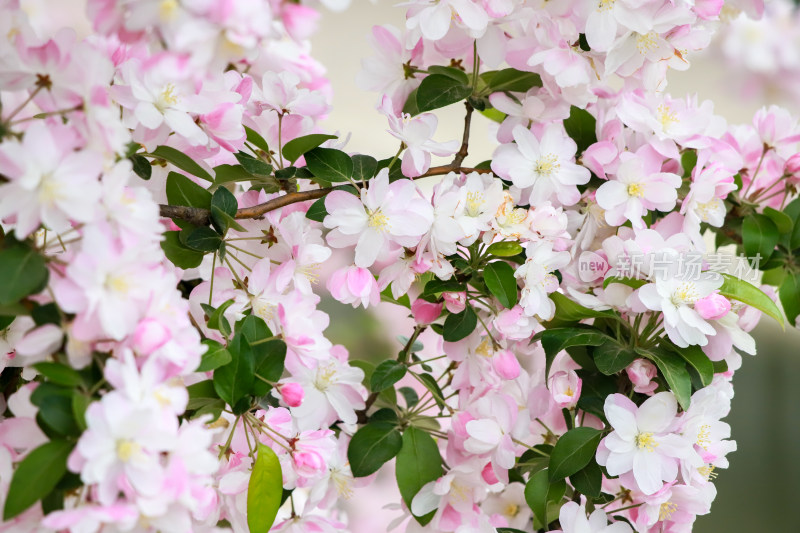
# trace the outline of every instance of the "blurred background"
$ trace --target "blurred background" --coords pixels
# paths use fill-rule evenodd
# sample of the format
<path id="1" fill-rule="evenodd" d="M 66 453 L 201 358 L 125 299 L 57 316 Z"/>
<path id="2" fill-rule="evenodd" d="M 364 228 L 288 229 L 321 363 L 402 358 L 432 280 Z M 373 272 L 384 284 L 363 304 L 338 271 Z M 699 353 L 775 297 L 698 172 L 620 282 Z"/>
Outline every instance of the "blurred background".
<path id="1" fill-rule="evenodd" d="M 716 483 L 718 494 L 710 515 L 699 518 L 694 529 L 695 533 L 742 532 L 794 533 L 800 530 L 800 370 L 800 332 L 792 328 L 784 332 L 766 317 L 753 333 L 758 347 L 758 356 L 745 358 L 742 368 L 734 377 L 735 395 L 731 414 L 728 419 L 739 450 L 729 456 L 731 468 L 720 471 Z M 326 124 L 329 129 L 351 137 L 346 150 L 386 157 L 394 155 L 398 142 L 386 132 L 386 119 L 374 110 L 378 95 L 360 90 L 354 81 L 362 59 L 371 53 L 366 39 L 373 25 L 389 23 L 402 28 L 404 9 L 384 1 L 374 4 L 361 0 L 355 0 L 350 9 L 343 13 L 324 12 L 320 20 L 320 30 L 313 40 L 313 54 L 328 68 L 334 91 L 334 108 Z M 732 123 L 750 122 L 755 111 L 765 104 L 780 103 L 797 113 L 800 108 L 779 89 L 744 96 L 740 90 L 750 71 L 731 72 L 731 65 L 723 61 L 719 53 L 711 52 L 692 58 L 692 66 L 687 72 L 671 72 L 667 91 L 674 96 L 696 93 L 700 99 L 713 99 L 716 111 Z M 330 301 L 323 308 L 333 319 L 327 333 L 333 342 L 344 344 L 356 359 L 382 359 L 401 348 L 393 334 L 411 330 L 410 321 L 401 329 L 406 314 L 392 306 L 380 306 L 378 315 Z M 399 515 L 398 511 L 380 510 L 389 494 L 378 500 L 368 491 L 357 491 L 349 506 L 352 531 L 370 533 L 383 530 L 390 519 Z M 478 162 L 489 158 L 494 148 L 489 136 L 489 121 L 477 113 L 474 121 L 469 161 Z M 439 126 L 435 140 L 444 141 L 461 138 L 462 111 L 459 105 L 437 111 Z M 748 35 L 754 47 L 771 35 L 762 29 L 762 34 L 752 30 Z M 383 473 L 387 490 L 391 490 L 391 472 Z"/>

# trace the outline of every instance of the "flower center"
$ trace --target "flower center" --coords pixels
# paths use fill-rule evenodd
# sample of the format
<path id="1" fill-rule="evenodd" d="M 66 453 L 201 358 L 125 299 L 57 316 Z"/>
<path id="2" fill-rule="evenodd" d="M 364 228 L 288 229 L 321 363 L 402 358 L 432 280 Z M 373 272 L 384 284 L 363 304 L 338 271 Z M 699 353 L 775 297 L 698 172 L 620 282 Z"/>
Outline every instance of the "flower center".
<path id="1" fill-rule="evenodd" d="M 168 107 L 175 105 L 178 101 L 178 96 L 176 93 L 176 89 L 174 83 L 169 83 L 165 85 L 158 97 L 157 102 L 154 103 L 158 109 L 162 111 Z"/>
<path id="2" fill-rule="evenodd" d="M 313 384 L 318 390 L 323 392 L 328 389 L 336 375 L 336 366 L 330 362 L 329 363 L 318 366 Z"/>
<path id="3" fill-rule="evenodd" d="M 488 337 L 483 339 L 483 341 L 479 344 L 475 350 L 476 353 L 484 357 L 490 357 L 493 355 L 493 351 L 491 351 L 491 346 Z"/>
<path id="4" fill-rule="evenodd" d="M 652 433 L 649 432 L 645 433 L 641 433 L 636 436 L 636 444 L 639 449 L 644 449 L 649 452 L 653 452 L 655 448 L 659 445 L 654 439 Z"/>
<path id="5" fill-rule="evenodd" d="M 123 462 L 127 462 L 131 459 L 133 455 L 138 454 L 141 450 L 141 446 L 137 443 L 133 441 L 127 439 L 118 441 L 116 449 L 119 459 Z"/>
<path id="6" fill-rule="evenodd" d="M 389 228 L 389 221 L 387 217 L 379 210 L 370 213 L 369 216 L 368 222 L 368 226 L 382 232 L 387 232 Z"/>
<path id="7" fill-rule="evenodd" d="M 709 464 L 697 469 L 698 473 L 706 479 L 707 482 L 717 477 L 718 475 L 715 471 L 715 466 Z"/>
<path id="8" fill-rule="evenodd" d="M 692 304 L 700 298 L 696 287 L 693 282 L 682 282 L 673 293 L 671 299 L 672 303 L 677 306 L 689 304 Z"/>
<path id="9" fill-rule="evenodd" d="M 627 192 L 630 197 L 636 197 L 640 198 L 644 196 L 644 186 L 640 183 L 633 183 L 628 185 Z"/>
<path id="10" fill-rule="evenodd" d="M 311 263 L 311 264 L 299 266 L 296 271 L 301 274 L 307 278 L 309 282 L 313 284 L 317 284 L 319 279 L 319 272 L 321 265 L 318 263 Z"/>
<path id="11" fill-rule="evenodd" d="M 553 154 L 545 154 L 538 159 L 534 167 L 534 170 L 539 176 L 550 177 L 557 172 L 560 167 L 557 156 Z"/>
<path id="12" fill-rule="evenodd" d="M 658 108 L 658 119 L 662 126 L 663 130 L 667 130 L 671 125 L 679 122 L 676 112 L 672 111 L 668 105 L 661 104 Z"/>
<path id="13" fill-rule="evenodd" d="M 704 449 L 707 449 L 707 446 L 711 443 L 710 426 L 711 425 L 705 424 L 700 427 L 700 430 L 697 437 L 696 444 Z"/>
<path id="14" fill-rule="evenodd" d="M 351 479 L 353 478 L 343 473 L 337 468 L 335 469 L 331 469 L 330 474 L 330 478 L 334 485 L 339 495 L 346 500 L 350 499 L 353 494 Z"/>
<path id="15" fill-rule="evenodd" d="M 474 217 L 479 215 L 481 206 L 485 203 L 484 195 L 478 191 L 467 192 L 466 199 L 467 203 L 466 210 L 469 216 Z"/>
<path id="16" fill-rule="evenodd" d="M 608 11 L 612 9 L 614 5 L 616 0 L 599 0 L 598 5 L 598 11 Z"/>
<path id="17" fill-rule="evenodd" d="M 513 503 L 508 503 L 504 509 L 503 511 L 503 515 L 510 517 L 515 517 L 519 512 L 519 506 Z"/>
<path id="18" fill-rule="evenodd" d="M 174 16 L 179 6 L 178 2 L 175 0 L 161 0 L 159 7 L 159 15 L 162 21 L 166 21 L 171 20 Z"/>
<path id="19" fill-rule="evenodd" d="M 645 55 L 656 48 L 658 45 L 658 36 L 655 32 L 651 31 L 646 34 L 641 34 L 637 36 L 636 41 L 636 45 L 638 50 L 641 55 Z"/>
<path id="20" fill-rule="evenodd" d="M 128 293 L 130 287 L 127 279 L 123 276 L 109 274 L 106 278 L 105 282 L 105 286 L 108 290 L 119 293 Z"/>
<path id="21" fill-rule="evenodd" d="M 673 513 L 678 509 L 678 505 L 672 502 L 665 502 L 660 505 L 659 511 L 659 521 L 664 521 L 669 520 Z"/>

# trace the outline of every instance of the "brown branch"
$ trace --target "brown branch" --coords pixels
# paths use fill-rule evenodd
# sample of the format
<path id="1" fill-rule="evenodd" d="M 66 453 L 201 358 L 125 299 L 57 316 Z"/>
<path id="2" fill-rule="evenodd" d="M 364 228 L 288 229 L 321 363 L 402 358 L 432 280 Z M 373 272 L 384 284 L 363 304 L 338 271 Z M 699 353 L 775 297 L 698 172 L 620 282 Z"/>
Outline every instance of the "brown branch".
<path id="1" fill-rule="evenodd" d="M 460 167 L 466 157 L 467 157 L 471 123 L 471 118 L 473 111 L 473 106 L 467 101 L 466 103 L 465 101 L 466 111 L 464 122 L 464 129 L 461 146 L 459 150 L 456 154 L 451 166 L 456 167 Z"/>
<path id="2" fill-rule="evenodd" d="M 291 204 L 320 198 L 331 192 L 334 188 L 323 188 L 306 191 L 289 193 L 272 199 L 264 203 L 237 210 L 235 219 L 258 219 L 268 212 L 272 211 Z M 204 226 L 210 224 L 210 211 L 206 209 L 193 207 L 165 205 L 160 205 L 160 216 L 167 218 L 176 218 L 187 221 L 199 226 Z"/>
<path id="3" fill-rule="evenodd" d="M 288 205 L 305 201 L 318 199 L 325 196 L 336 188 L 330 187 L 290 193 L 272 199 L 264 203 L 250 207 L 237 210 L 235 219 L 257 219 L 262 218 L 264 214 Z M 202 208 L 184 206 L 160 205 L 160 216 L 167 218 L 175 218 L 187 221 L 198 226 L 204 226 L 210 224 L 210 211 Z M 425 177 L 443 175 L 452 172 L 473 173 L 491 173 L 491 169 L 482 169 L 463 167 L 452 164 L 430 168 L 425 174 L 416 179 Z"/>

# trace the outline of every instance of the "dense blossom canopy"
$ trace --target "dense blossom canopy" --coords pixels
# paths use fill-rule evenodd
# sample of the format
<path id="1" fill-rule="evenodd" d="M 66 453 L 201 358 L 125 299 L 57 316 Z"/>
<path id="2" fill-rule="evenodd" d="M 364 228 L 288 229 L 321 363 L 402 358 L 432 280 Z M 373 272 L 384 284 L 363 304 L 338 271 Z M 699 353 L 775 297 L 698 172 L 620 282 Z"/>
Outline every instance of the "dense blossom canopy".
<path id="1" fill-rule="evenodd" d="M 353 532 L 344 503 L 370 484 L 396 517 L 386 530 L 473 533 L 552 531 L 571 533 L 687 533 L 716 497 L 714 478 L 736 448 L 728 423 L 734 373 L 757 348 L 749 332 L 764 314 L 793 326 L 800 312 L 800 275 L 793 257 L 800 247 L 800 125 L 779 106 L 759 110 L 751 124 L 730 126 L 707 101 L 667 94 L 666 72 L 689 68 L 690 59 L 721 28 L 727 53 L 736 54 L 747 28 L 770 23 L 759 0 L 410 0 L 404 28 L 376 26 L 358 79 L 400 146 L 394 154 L 356 154 L 318 124 L 331 110 L 332 90 L 308 43 L 321 12 L 346 9 L 350 0 L 146 0 L 87 0 L 85 36 L 62 24 L 55 13 L 25 13 L 18 0 L 0 0 L 0 501 L 3 511 L 0 532 Z M 357 307 L 401 306 L 414 321 L 395 355 L 357 361 L 325 336 L 332 317 L 319 308 L 322 297 Z M 496 147 L 490 161 L 469 160 L 471 123 L 491 119 Z M 462 138 L 439 139 L 437 108 L 464 107 Z M 770 72 L 797 71 L 798 58 L 780 55 Z M 771 56 L 769 43 L 744 55 L 749 65 Z M 393 468 L 399 493 L 375 476 Z M 718 253 L 723 244 L 748 260 Z M 767 272 L 759 288 L 752 273 Z"/>

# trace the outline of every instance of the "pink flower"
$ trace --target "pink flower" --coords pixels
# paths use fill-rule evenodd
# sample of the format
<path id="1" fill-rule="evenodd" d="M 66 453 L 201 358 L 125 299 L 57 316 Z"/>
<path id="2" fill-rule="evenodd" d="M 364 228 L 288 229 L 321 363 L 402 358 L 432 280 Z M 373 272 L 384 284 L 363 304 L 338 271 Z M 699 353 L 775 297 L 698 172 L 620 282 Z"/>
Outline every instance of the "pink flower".
<path id="1" fill-rule="evenodd" d="M 635 228 L 643 228 L 645 224 L 642 218 L 648 211 L 657 209 L 665 212 L 674 209 L 677 198 L 677 188 L 681 186 L 682 179 L 677 174 L 660 172 L 663 158 L 647 145 L 634 155 L 626 152 L 620 155 L 621 163 L 616 173 L 615 179 L 602 184 L 596 191 L 596 199 L 599 206 L 605 210 L 605 217 L 608 223 L 619 226 L 629 219 Z"/>
<path id="2" fill-rule="evenodd" d="M 492 367 L 494 370 L 501 378 L 509 380 L 516 379 L 520 374 L 521 367 L 517 358 L 511 350 L 504 349 L 496 352 L 492 355 Z"/>
<path id="3" fill-rule="evenodd" d="M 16 218 L 14 233 L 20 240 L 31 234 L 43 223 L 50 229 L 62 232 L 71 228 L 70 222 L 90 222 L 94 218 L 101 191 L 98 178 L 103 171 L 101 154 L 86 150 L 75 151 L 77 142 L 76 133 L 70 128 L 36 120 L 26 131 L 21 143 L 15 140 L 7 140 L 0 144 L 0 171 L 9 181 L 0 185 L 0 219 Z"/>
<path id="4" fill-rule="evenodd" d="M 638 407 L 626 397 L 620 394 L 610 395 L 605 402 L 604 411 L 611 427 L 615 430 L 603 439 L 597 453 L 597 460 L 600 465 L 605 466 L 610 476 L 616 476 L 632 472 L 635 482 L 644 494 L 652 494 L 661 489 L 664 481 L 668 482 L 676 480 L 678 472 L 678 459 L 688 458 L 694 455 L 692 444 L 679 435 L 669 432 L 677 416 L 677 403 L 672 392 L 662 392 L 651 397 Z"/>
<path id="5" fill-rule="evenodd" d="M 637 359 L 626 368 L 626 374 L 634 386 L 634 392 L 650 395 L 658 387 L 658 383 L 652 381 L 657 374 L 657 369 L 655 365 L 646 359 Z"/>
<path id="6" fill-rule="evenodd" d="M 302 404 L 304 397 L 304 391 L 302 386 L 298 383 L 288 382 L 279 387 L 281 398 L 285 404 L 291 407 L 298 407 Z"/>
<path id="7" fill-rule="evenodd" d="M 389 132 L 407 146 L 403 155 L 401 168 L 404 175 L 408 177 L 418 177 L 425 173 L 430 167 L 432 154 L 442 157 L 453 155 L 459 148 L 459 141 L 451 141 L 444 143 L 438 143 L 431 140 L 439 123 L 435 114 L 425 113 L 412 117 L 408 114 L 401 113 L 399 117 L 395 115 L 394 106 L 388 96 L 383 96 L 381 111 L 388 117 L 390 128 Z"/>
<path id="8" fill-rule="evenodd" d="M 576 405 L 580 397 L 582 382 L 574 370 L 568 370 L 555 373 L 550 377 L 549 384 L 549 389 L 555 403 L 561 408 L 571 408 Z"/>
<path id="9" fill-rule="evenodd" d="M 731 304 L 729 300 L 717 292 L 715 292 L 707 296 L 696 301 L 694 307 L 695 309 L 701 317 L 707 320 L 718 320 L 727 314 L 731 308 Z"/>
<path id="10" fill-rule="evenodd" d="M 324 226 L 333 230 L 327 236 L 329 245 L 337 248 L 355 246 L 355 265 L 366 268 L 372 265 L 381 253 L 387 251 L 393 246 L 413 247 L 430 228 L 433 221 L 432 207 L 429 202 L 422 198 L 411 180 L 398 180 L 390 184 L 387 169 L 383 169 L 369 183 L 369 188 L 361 190 L 361 200 L 346 191 L 334 191 L 327 195 L 325 202 L 328 213 L 323 222 Z"/>
<path id="11" fill-rule="evenodd" d="M 513 134 L 516 144 L 503 144 L 495 152 L 491 168 L 497 175 L 512 181 L 514 185 L 522 189 L 529 189 L 525 202 L 535 206 L 548 201 L 562 205 L 575 205 L 581 196 L 576 186 L 586 184 L 591 176 L 589 170 L 574 163 L 577 146 L 573 140 L 566 136 L 563 126 L 556 124 L 547 125 L 539 138 L 523 126 L 514 127 Z"/>
<path id="12" fill-rule="evenodd" d="M 360 304 L 365 308 L 377 305 L 380 301 L 380 292 L 377 282 L 372 274 L 369 270 L 355 266 L 350 266 L 336 271 L 332 274 L 327 283 L 327 287 L 333 297 L 337 300 L 346 304 L 350 304 L 355 308 Z"/>
<path id="13" fill-rule="evenodd" d="M 436 320 L 441 314 L 443 307 L 443 303 L 432 303 L 419 298 L 411 305 L 411 311 L 415 321 L 419 324 L 424 325 L 429 324 Z"/>

